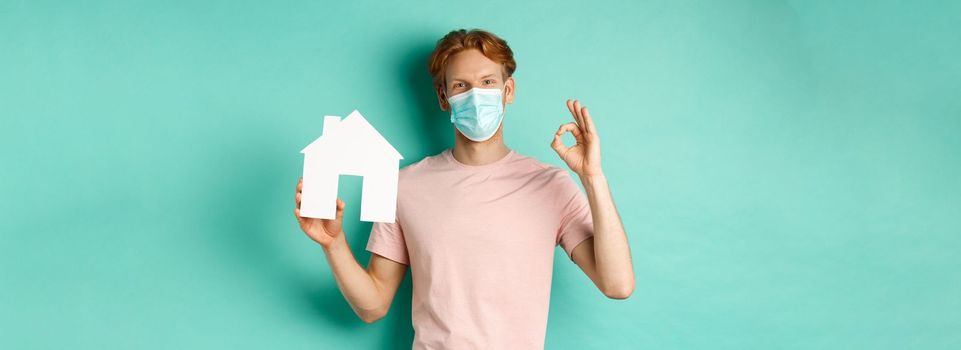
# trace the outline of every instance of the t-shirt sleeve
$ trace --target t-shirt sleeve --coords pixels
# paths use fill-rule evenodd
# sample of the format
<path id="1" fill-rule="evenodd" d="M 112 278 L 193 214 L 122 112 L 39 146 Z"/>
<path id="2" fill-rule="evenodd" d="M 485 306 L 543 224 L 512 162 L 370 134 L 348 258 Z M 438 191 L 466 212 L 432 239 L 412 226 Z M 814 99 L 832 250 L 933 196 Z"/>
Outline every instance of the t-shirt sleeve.
<path id="1" fill-rule="evenodd" d="M 366 250 L 402 264 L 409 265 L 409 259 L 407 247 L 402 229 L 399 223 L 395 221 L 392 223 L 374 222 L 371 231 L 368 242 L 366 246 Z"/>
<path id="2" fill-rule="evenodd" d="M 566 171 L 563 171 L 563 178 L 560 182 L 558 194 L 561 205 L 561 219 L 557 238 L 557 242 L 565 251 L 568 257 L 573 261 L 572 253 L 575 247 L 580 243 L 594 235 L 593 221 L 589 202 L 585 193 L 583 193 L 571 177 Z"/>

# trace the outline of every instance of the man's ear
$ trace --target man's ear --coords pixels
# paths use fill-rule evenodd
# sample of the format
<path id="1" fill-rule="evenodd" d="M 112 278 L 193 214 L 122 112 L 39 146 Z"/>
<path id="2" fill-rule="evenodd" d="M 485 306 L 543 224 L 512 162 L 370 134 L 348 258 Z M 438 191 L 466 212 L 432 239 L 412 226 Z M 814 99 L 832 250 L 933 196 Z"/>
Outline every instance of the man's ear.
<path id="1" fill-rule="evenodd" d="M 435 87 L 435 92 L 437 96 L 440 109 L 445 112 L 449 110 L 449 105 L 447 101 L 443 86 L 439 85 L 438 85 L 436 86 Z"/>
<path id="2" fill-rule="evenodd" d="M 515 82 L 513 78 L 514 77 L 508 77 L 506 81 L 505 82 L 505 95 L 506 103 L 508 104 L 512 103 L 514 98 L 515 92 Z"/>

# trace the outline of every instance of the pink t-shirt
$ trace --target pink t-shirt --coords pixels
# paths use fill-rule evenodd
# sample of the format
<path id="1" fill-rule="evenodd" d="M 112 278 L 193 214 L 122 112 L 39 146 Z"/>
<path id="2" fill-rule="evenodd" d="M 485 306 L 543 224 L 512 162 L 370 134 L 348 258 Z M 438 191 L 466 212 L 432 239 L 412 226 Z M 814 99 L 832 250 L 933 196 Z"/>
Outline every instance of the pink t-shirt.
<path id="1" fill-rule="evenodd" d="M 580 243 L 594 234 L 588 199 L 566 170 L 511 151 L 508 155 L 492 163 L 474 167 L 458 162 L 449 149 L 400 169 L 396 223 L 374 223 L 366 250 L 410 266 L 413 286 L 412 322 L 415 333 L 413 349 L 543 349 L 545 340 L 555 246 L 561 245 L 571 260 L 571 252 Z"/>

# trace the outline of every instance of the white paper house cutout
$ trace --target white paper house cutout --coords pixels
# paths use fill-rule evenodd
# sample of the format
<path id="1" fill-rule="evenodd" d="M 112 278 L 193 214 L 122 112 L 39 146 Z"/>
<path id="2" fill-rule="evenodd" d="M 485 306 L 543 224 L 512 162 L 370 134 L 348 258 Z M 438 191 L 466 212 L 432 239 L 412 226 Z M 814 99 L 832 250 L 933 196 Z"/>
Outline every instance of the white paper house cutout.
<path id="1" fill-rule="evenodd" d="M 363 176 L 360 220 L 371 222 L 395 222 L 395 216 L 399 166 L 399 160 L 404 158 L 356 109 L 343 120 L 338 116 L 325 116 L 322 135 L 304 148 L 301 152 L 305 155 L 301 199 L 300 216 L 313 218 L 334 219 L 336 212 L 336 203 L 339 175 Z"/>

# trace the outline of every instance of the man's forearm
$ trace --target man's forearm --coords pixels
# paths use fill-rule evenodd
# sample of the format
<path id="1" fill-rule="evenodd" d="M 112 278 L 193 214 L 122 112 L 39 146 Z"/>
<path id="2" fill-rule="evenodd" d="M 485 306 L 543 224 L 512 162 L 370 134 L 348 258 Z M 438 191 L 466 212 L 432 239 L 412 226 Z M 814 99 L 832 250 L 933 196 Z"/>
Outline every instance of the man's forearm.
<path id="1" fill-rule="evenodd" d="M 634 275 L 629 246 L 624 228 L 614 203 L 606 177 L 602 175 L 580 176 L 590 204 L 594 228 L 594 248 L 597 271 L 605 287 L 609 290 L 617 290 L 629 294 L 634 288 Z"/>
<path id="2" fill-rule="evenodd" d="M 383 311 L 383 299 L 379 287 L 367 271 L 357 261 L 351 251 L 344 234 L 340 234 L 334 242 L 324 249 L 327 259 L 339 288 L 352 308 L 364 321 L 371 322 L 377 319 Z"/>

